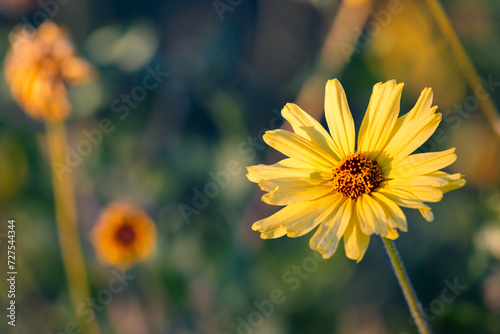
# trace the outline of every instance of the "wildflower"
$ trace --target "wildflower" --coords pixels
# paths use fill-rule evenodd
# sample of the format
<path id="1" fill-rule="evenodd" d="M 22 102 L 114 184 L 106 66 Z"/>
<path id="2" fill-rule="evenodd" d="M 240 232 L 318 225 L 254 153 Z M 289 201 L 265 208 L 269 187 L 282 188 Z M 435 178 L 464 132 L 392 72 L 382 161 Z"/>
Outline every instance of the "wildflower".
<path id="1" fill-rule="evenodd" d="M 98 259 L 103 263 L 124 269 L 139 261 L 146 259 L 153 253 L 156 247 L 156 229 L 154 223 L 141 207 L 134 204 L 119 202 L 114 202 L 105 208 L 91 234 L 91 239 L 96 251 Z"/>
<path id="2" fill-rule="evenodd" d="M 441 114 L 436 112 L 437 107 L 431 107 L 433 94 L 429 87 L 423 90 L 414 108 L 405 115 L 398 118 L 400 101 L 403 85 L 393 80 L 375 85 L 359 132 L 356 150 L 354 124 L 343 88 L 337 79 L 326 82 L 325 114 L 330 134 L 317 121 L 295 104 L 287 104 L 282 111 L 283 117 L 292 125 L 294 132 L 279 129 L 266 132 L 263 138 L 267 144 L 289 157 L 273 165 L 260 165 L 248 167 L 248 178 L 266 192 L 261 199 L 267 204 L 287 206 L 271 216 L 253 223 L 252 229 L 261 232 L 261 238 L 299 237 L 319 226 L 310 240 L 310 247 L 320 252 L 324 258 L 329 258 L 336 250 L 339 240 L 343 237 L 346 256 L 359 262 L 364 256 L 372 234 L 378 234 L 386 238 L 395 239 L 399 236 L 398 230 L 407 232 L 407 220 L 399 206 L 418 209 L 427 222 L 433 220 L 431 209 L 423 202 L 436 202 L 441 200 L 443 193 L 462 187 L 465 183 L 461 174 L 448 174 L 439 170 L 456 161 L 455 148 L 440 152 L 411 154 L 431 136 L 441 121 Z"/>
<path id="3" fill-rule="evenodd" d="M 13 36 L 12 46 L 5 59 L 6 73 L 6 78 L 11 90 L 14 99 L 31 117 L 48 121 L 61 121 L 67 118 L 71 108 L 67 98 L 66 84 L 75 84 L 90 79 L 93 73 L 92 67 L 85 61 L 75 56 L 75 51 L 66 31 L 52 22 L 45 22 L 34 32 L 29 32 L 25 26 L 16 27 L 11 36 Z"/>

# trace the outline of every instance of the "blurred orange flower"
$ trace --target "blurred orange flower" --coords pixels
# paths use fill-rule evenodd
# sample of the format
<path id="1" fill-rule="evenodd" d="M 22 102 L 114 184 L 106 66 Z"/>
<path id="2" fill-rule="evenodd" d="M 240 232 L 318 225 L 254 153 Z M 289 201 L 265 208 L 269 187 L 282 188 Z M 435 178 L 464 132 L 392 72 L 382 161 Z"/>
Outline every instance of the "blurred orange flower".
<path id="1" fill-rule="evenodd" d="M 26 26 L 15 27 L 12 33 L 11 47 L 5 59 L 6 77 L 13 96 L 16 101 L 31 117 L 48 121 L 61 121 L 67 118 L 71 107 L 67 98 L 66 84 L 75 84 L 91 79 L 94 70 L 90 64 L 76 56 L 74 48 L 66 31 L 52 22 L 45 22 L 34 32 L 28 30 Z"/>
<path id="2" fill-rule="evenodd" d="M 150 256 L 156 249 L 156 227 L 152 220 L 143 209 L 143 208 L 135 204 L 122 202 L 114 202 L 107 206 L 102 213 L 97 224 L 94 228 L 91 234 L 91 240 L 96 250 L 97 256 L 102 263 L 112 265 L 119 268 L 124 269 L 139 261 L 144 260 Z"/>

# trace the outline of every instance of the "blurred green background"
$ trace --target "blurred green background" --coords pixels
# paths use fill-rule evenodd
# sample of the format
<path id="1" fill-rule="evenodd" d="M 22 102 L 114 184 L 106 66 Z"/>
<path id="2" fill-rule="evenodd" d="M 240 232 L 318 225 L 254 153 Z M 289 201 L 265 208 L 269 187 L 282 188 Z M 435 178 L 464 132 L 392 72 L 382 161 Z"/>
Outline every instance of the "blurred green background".
<path id="1" fill-rule="evenodd" d="M 358 264 L 345 258 L 342 246 L 330 260 L 320 262 L 308 245 L 310 236 L 263 241 L 249 226 L 277 209 L 260 202 L 258 187 L 246 180 L 244 166 L 278 161 L 278 155 L 262 143 L 263 130 L 282 126 L 279 110 L 288 102 L 297 101 L 302 108 L 320 117 L 325 80 L 336 77 L 342 82 L 358 129 L 374 83 L 394 78 L 405 83 L 401 107 L 403 113 L 411 109 L 423 87 L 433 87 L 434 100 L 445 117 L 437 133 L 418 151 L 425 152 L 457 147 L 458 160 L 448 171 L 465 173 L 468 185 L 445 196 L 441 203 L 431 204 L 436 220 L 428 225 L 416 210 L 406 210 L 410 229 L 396 241 L 412 281 L 436 333 L 500 333 L 500 143 L 485 118 L 454 57 L 424 1 L 324 1 L 320 0 L 120 1 L 75 0 L 40 2 L 32 0 L 0 0 L 0 60 L 9 49 L 9 33 L 14 26 L 46 17 L 69 28 L 80 55 L 96 66 L 99 75 L 89 84 L 69 88 L 74 113 L 66 123 L 72 149 L 103 119 L 109 118 L 114 126 L 72 172 L 76 185 L 79 224 L 92 292 L 97 301 L 95 314 L 103 333 L 240 333 L 283 334 L 287 333 L 404 334 L 417 333 L 379 238 L 373 236 L 365 258 Z M 13 102 L 1 68 L 0 95 L 0 267 L 5 273 L 7 220 L 13 218 L 17 221 L 17 333 L 71 333 L 66 324 L 76 319 L 71 310 L 57 235 L 44 124 L 30 118 Z M 98 299 L 116 272 L 98 262 L 88 237 L 101 209 L 114 199 L 130 198 L 144 206 L 158 227 L 158 247 L 155 257 L 130 269 L 126 286 L 103 304 Z M 500 106 L 500 2 L 484 1 L 442 1 L 446 11 L 480 75 L 489 83 L 491 99 Z M 127 106 L 120 99 L 142 85 L 148 71 L 158 69 L 169 74 L 142 100 Z M 204 203 L 199 198 L 216 175 L 228 170 L 228 161 L 232 164 L 229 181 L 211 190 L 218 193 Z M 2 312 L 7 305 L 7 281 L 0 279 Z M 0 333 L 14 333 L 1 313 Z M 188 206 L 194 209 L 187 215 L 181 212 Z"/>

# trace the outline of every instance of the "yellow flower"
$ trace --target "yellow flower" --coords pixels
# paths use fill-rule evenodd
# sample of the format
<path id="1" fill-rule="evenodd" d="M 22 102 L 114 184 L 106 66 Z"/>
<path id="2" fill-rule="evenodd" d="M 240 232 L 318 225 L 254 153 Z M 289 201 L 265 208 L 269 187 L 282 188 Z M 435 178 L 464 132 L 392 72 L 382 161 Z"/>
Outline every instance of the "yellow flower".
<path id="1" fill-rule="evenodd" d="M 377 234 L 394 240 L 399 236 L 397 230 L 407 231 L 407 219 L 399 206 L 418 209 L 428 222 L 434 219 L 430 207 L 422 202 L 439 202 L 445 192 L 462 187 L 465 183 L 461 174 L 448 174 L 439 170 L 456 161 L 455 148 L 441 152 L 410 154 L 425 142 L 435 131 L 441 120 L 441 114 L 436 112 L 437 107 L 432 107 L 432 91 L 429 87 L 423 90 L 414 108 L 398 119 L 403 84 L 393 80 L 375 85 L 359 133 L 356 150 L 354 124 L 344 91 L 339 81 L 335 79 L 326 82 L 325 115 L 330 134 L 313 118 L 295 104 L 288 103 L 281 112 L 283 116 L 292 126 L 295 133 L 279 129 L 266 132 L 263 138 L 267 144 L 290 157 L 272 165 L 260 165 L 248 167 L 247 177 L 267 192 L 261 199 L 268 204 L 287 206 L 271 216 L 255 222 L 251 229 L 261 232 L 261 238 L 299 237 L 319 226 L 310 240 L 310 247 L 320 252 L 325 259 L 333 255 L 343 235 L 346 257 L 360 262 L 366 252 L 371 234 Z"/>
<path id="2" fill-rule="evenodd" d="M 85 61 L 75 56 L 75 51 L 66 31 L 51 22 L 45 22 L 34 32 L 29 32 L 25 26 L 16 27 L 12 33 L 12 46 L 5 59 L 6 73 L 6 78 L 11 90 L 14 99 L 31 117 L 48 121 L 62 121 L 68 116 L 71 108 L 67 98 L 67 94 L 65 84 L 73 84 L 82 82 L 91 78 L 93 71 L 92 67 Z"/>
<path id="3" fill-rule="evenodd" d="M 114 202 L 105 208 L 91 234 L 91 240 L 96 250 L 97 256 L 102 263 L 112 265 L 123 269 L 128 267 L 136 262 L 146 259 L 155 251 L 156 245 L 156 229 L 155 225 L 151 219 L 142 208 L 134 204 L 118 202 Z"/>

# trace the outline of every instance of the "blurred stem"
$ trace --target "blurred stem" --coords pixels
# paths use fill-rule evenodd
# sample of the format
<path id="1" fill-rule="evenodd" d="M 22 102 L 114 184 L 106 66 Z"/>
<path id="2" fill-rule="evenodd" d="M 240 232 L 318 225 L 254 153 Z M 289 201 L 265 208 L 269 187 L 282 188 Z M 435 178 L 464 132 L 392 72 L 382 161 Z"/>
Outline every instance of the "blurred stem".
<path id="1" fill-rule="evenodd" d="M 479 78 L 479 76 L 473 64 L 467 54 L 443 8 L 438 0 L 426 0 L 428 6 L 442 33 L 446 39 L 454 56 L 470 87 L 477 99 L 482 110 L 493 129 L 496 135 L 500 138 L 500 116 L 498 110 L 492 100 L 491 95 Z M 480 93 L 481 89 L 483 93 Z"/>
<path id="2" fill-rule="evenodd" d="M 70 172 L 64 171 L 57 171 L 56 166 L 65 166 L 66 129 L 63 122 L 47 122 L 46 125 L 48 144 L 50 153 L 53 189 L 58 233 L 64 268 L 68 286 L 70 298 L 74 313 L 78 320 L 82 333 L 100 333 L 97 321 L 89 323 L 86 322 L 78 316 L 78 306 L 86 301 L 90 296 L 84 260 L 80 242 L 77 221 L 73 181 Z"/>
<path id="3" fill-rule="evenodd" d="M 403 263 L 400 257 L 393 241 L 387 238 L 381 237 L 384 244 L 399 283 L 411 312 L 413 318 L 416 324 L 420 334 L 431 334 L 432 331 L 420 302 L 414 290 L 410 280 L 407 274 Z"/>

